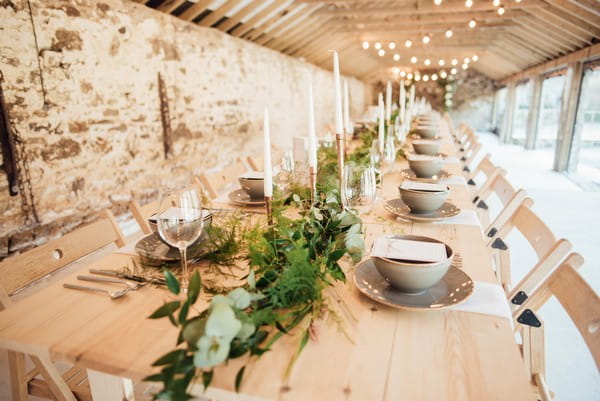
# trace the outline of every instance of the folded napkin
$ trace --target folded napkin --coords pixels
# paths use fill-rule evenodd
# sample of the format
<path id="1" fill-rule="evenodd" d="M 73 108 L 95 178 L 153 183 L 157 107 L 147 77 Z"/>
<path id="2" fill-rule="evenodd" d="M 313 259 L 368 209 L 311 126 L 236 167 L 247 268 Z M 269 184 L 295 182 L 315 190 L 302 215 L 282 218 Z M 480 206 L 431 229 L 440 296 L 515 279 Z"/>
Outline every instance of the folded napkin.
<path id="1" fill-rule="evenodd" d="M 401 189 L 417 191 L 430 192 L 445 192 L 449 189 L 446 185 L 434 183 L 416 182 L 417 181 L 404 180 L 400 186 Z"/>
<path id="2" fill-rule="evenodd" d="M 374 242 L 371 253 L 371 257 L 379 257 L 398 260 L 420 262 L 437 262 L 445 260 L 448 258 L 445 245 L 439 242 L 431 242 L 403 239 L 388 237 L 377 237 Z"/>
<path id="3" fill-rule="evenodd" d="M 253 179 L 264 179 L 264 173 L 261 171 L 247 171 L 239 176 L 240 178 Z"/>
<path id="4" fill-rule="evenodd" d="M 446 164 L 455 164 L 459 162 L 458 158 L 456 157 L 446 157 L 443 159 Z"/>
<path id="5" fill-rule="evenodd" d="M 432 161 L 439 160 L 442 158 L 439 156 L 428 155 L 420 154 L 409 154 L 408 156 L 408 160 L 417 161 Z"/>
<path id="6" fill-rule="evenodd" d="M 475 281 L 473 294 L 462 303 L 449 307 L 449 309 L 459 311 L 489 315 L 507 318 L 513 327 L 512 314 L 503 288 L 499 285 L 491 283 L 479 281 Z"/>
<path id="7" fill-rule="evenodd" d="M 458 215 L 439 221 L 434 222 L 434 224 L 449 224 L 470 225 L 482 227 L 476 212 L 472 210 L 462 210 Z"/>
<path id="8" fill-rule="evenodd" d="M 457 175 L 453 175 L 448 178 L 440 181 L 439 182 L 439 183 L 447 185 L 467 185 L 467 183 L 464 177 Z"/>

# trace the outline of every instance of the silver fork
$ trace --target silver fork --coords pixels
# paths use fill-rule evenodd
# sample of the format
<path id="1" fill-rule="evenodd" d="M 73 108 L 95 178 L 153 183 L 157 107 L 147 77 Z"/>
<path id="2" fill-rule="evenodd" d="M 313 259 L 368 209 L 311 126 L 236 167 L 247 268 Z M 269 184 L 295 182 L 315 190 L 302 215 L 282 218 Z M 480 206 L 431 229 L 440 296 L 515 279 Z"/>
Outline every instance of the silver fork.
<path id="1" fill-rule="evenodd" d="M 129 290 L 129 287 L 122 290 L 117 291 L 113 291 L 100 288 L 84 286 L 80 285 L 70 284 L 63 284 L 64 288 L 80 290 L 86 291 L 99 292 L 107 294 L 113 299 L 116 299 L 125 296 Z"/>
<path id="2" fill-rule="evenodd" d="M 136 290 L 142 287 L 148 283 L 133 283 L 125 280 L 115 279 L 116 278 L 101 277 L 82 275 L 77 275 L 77 279 L 84 281 L 98 282 L 111 283 L 117 284 L 126 285 L 128 290 Z"/>

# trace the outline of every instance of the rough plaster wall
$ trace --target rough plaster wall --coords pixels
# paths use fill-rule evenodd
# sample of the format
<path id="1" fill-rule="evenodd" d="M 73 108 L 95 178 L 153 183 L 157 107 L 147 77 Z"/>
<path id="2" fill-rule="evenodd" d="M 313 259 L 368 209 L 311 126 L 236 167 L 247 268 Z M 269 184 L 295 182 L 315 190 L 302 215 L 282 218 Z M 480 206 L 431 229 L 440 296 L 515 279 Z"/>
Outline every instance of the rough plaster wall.
<path id="1" fill-rule="evenodd" d="M 464 122 L 472 126 L 475 130 L 484 131 L 489 131 L 491 126 L 494 98 L 494 81 L 472 69 L 469 69 L 460 73 L 457 77 L 455 88 L 457 88 L 453 96 L 453 108 L 450 114 L 457 126 L 460 122 Z"/>
<path id="2" fill-rule="evenodd" d="M 209 28 L 202 28 L 125 0 L 32 0 L 33 16 L 39 43 L 48 107 L 44 108 L 31 24 L 26 0 L 2 0 L 0 4 L 0 67 L 5 77 L 4 88 L 11 116 L 25 139 L 31 165 L 33 188 L 42 225 L 34 230 L 23 230 L 18 196 L 10 199 L 4 174 L 0 173 L 0 255 L 40 242 L 92 218 L 100 209 L 110 207 L 122 212 L 129 198 L 144 199 L 155 196 L 159 180 L 165 177 L 168 164 L 185 164 L 197 172 L 228 163 L 236 157 L 261 153 L 262 117 L 265 106 L 270 109 L 272 141 L 279 149 L 288 148 L 294 135 L 306 135 L 306 84 L 312 78 L 315 95 L 317 129 L 322 132 L 333 121 L 333 81 L 331 73 L 312 65 Z M 157 72 L 161 72 L 166 83 L 173 129 L 174 158 L 164 161 L 157 84 Z M 351 115 L 358 116 L 364 111 L 367 87 L 358 80 L 350 79 Z"/>

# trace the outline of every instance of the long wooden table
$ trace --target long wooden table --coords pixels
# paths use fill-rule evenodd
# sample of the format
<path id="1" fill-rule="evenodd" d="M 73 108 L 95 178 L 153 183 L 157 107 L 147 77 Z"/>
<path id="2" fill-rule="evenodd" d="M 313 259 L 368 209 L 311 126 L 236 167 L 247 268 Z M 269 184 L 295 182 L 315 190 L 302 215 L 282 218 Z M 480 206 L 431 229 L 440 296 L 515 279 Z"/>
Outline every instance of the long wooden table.
<path id="1" fill-rule="evenodd" d="M 330 306 L 337 313 L 330 313 L 317 323 L 318 341 L 307 344 L 287 378 L 284 373 L 298 345 L 300 329 L 282 338 L 271 351 L 247 367 L 240 398 L 234 394 L 233 386 L 235 374 L 243 361 L 234 360 L 216 370 L 212 394 L 220 399 L 285 400 L 354 400 L 359 401 L 424 400 L 497 400 L 516 401 L 533 399 L 525 370 L 508 320 L 500 317 L 448 310 L 422 312 L 392 309 L 362 296 L 352 282 L 353 266 L 347 266 L 347 284 L 339 283 L 327 291 Z M 147 316 L 170 297 L 165 290 L 147 287 L 118 300 L 112 300 L 105 296 L 63 289 L 63 282 L 77 282 L 74 274 L 23 300 L 0 314 L 0 346 L 27 352 L 49 352 L 53 359 L 72 363 L 110 374 L 138 379 L 153 372 L 151 364 L 156 358 L 174 347 L 177 333 L 167 320 L 148 320 Z M 431 224 L 399 222 L 379 205 L 364 218 L 368 245 L 376 235 L 398 233 L 425 235 L 440 239 L 450 244 L 462 257 L 462 269 L 475 280 L 495 282 L 490 259 L 479 227 L 467 225 Z M 84 268 L 118 268 L 130 262 L 131 256 L 115 253 Z M 467 186 L 451 186 L 450 198 L 463 209 L 473 209 Z M 396 172 L 384 178 L 384 197 L 396 197 L 400 178 Z M 449 141 L 441 150 L 449 155 L 456 155 Z M 460 167 L 456 164 L 445 166 L 451 173 L 460 174 Z M 398 161 L 396 169 L 408 167 L 405 161 Z"/>

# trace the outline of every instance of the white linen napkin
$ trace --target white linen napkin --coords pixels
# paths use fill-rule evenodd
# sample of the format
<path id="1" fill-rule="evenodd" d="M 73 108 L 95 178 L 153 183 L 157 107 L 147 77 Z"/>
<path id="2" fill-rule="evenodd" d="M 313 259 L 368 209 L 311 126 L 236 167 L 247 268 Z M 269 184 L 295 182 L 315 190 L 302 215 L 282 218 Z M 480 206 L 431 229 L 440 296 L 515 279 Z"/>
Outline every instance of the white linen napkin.
<path id="1" fill-rule="evenodd" d="M 508 319 L 512 328 L 513 324 L 512 315 L 507 298 L 503 289 L 500 285 L 481 281 L 475 281 L 473 294 L 462 303 L 447 308 L 452 310 L 489 315 L 501 317 Z"/>
<path id="2" fill-rule="evenodd" d="M 448 185 L 467 185 L 467 183 L 464 177 L 457 175 L 453 175 L 448 178 L 440 181 L 438 182 L 440 183 Z"/>
<path id="3" fill-rule="evenodd" d="M 458 158 L 457 157 L 449 156 L 443 159 L 445 164 L 455 164 L 459 162 Z"/>
<path id="4" fill-rule="evenodd" d="M 432 222 L 435 224 L 453 224 L 468 225 L 472 225 L 481 227 L 481 224 L 479 220 L 476 212 L 472 210 L 463 210 L 457 215 L 440 221 Z"/>
<path id="5" fill-rule="evenodd" d="M 371 257 L 379 257 L 400 260 L 422 262 L 439 262 L 448 258 L 446 248 L 443 243 L 401 239 L 388 237 L 379 237 L 374 240 L 371 252 Z"/>

